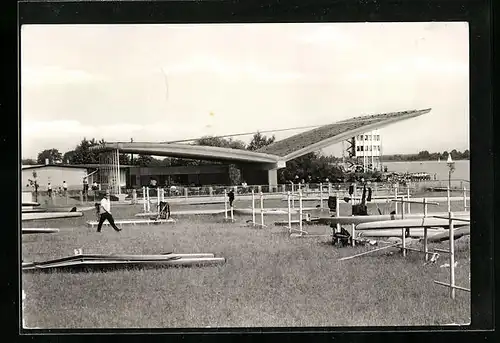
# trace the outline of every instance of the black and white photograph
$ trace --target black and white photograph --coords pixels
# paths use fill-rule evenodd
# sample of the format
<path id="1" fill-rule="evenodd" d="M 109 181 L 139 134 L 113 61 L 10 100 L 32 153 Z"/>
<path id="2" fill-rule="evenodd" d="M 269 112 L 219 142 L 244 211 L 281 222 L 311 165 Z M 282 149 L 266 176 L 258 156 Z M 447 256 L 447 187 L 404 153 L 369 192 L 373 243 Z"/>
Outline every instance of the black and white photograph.
<path id="1" fill-rule="evenodd" d="M 460 21 L 419 22 L 132 24 L 25 24 L 20 31 L 20 87 L 22 223 L 21 252 L 22 327 L 28 329 L 220 328 L 375 327 L 466 325 L 471 323 L 469 80 L 469 23 Z"/>

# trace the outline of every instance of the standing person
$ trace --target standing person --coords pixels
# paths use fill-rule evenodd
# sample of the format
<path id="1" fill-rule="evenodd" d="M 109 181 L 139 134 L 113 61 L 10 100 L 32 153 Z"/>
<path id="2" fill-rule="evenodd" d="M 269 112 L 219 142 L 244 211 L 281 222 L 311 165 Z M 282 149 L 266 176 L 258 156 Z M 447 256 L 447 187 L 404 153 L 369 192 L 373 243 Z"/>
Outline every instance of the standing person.
<path id="1" fill-rule="evenodd" d="M 63 188 L 64 196 L 68 195 L 67 194 L 67 191 L 68 187 L 66 181 L 63 181 Z"/>
<path id="2" fill-rule="evenodd" d="M 83 180 L 83 194 L 86 198 L 88 194 L 88 192 L 89 187 L 87 177 L 84 177 Z"/>
<path id="3" fill-rule="evenodd" d="M 234 191 L 232 188 L 228 193 L 227 195 L 228 195 L 230 207 L 233 207 L 233 202 L 235 198 Z"/>
<path id="4" fill-rule="evenodd" d="M 102 225 L 106 219 L 108 221 L 114 229 L 114 230 L 118 232 L 122 230 L 115 225 L 113 216 L 111 215 L 110 204 L 110 199 L 109 201 L 110 194 L 109 190 L 108 190 L 103 198 L 100 203 L 99 208 L 99 212 L 100 216 L 98 225 L 97 230 L 97 232 L 101 232 Z"/>
<path id="5" fill-rule="evenodd" d="M 48 197 L 51 198 L 52 198 L 52 186 L 50 182 L 49 181 L 47 187 Z"/>

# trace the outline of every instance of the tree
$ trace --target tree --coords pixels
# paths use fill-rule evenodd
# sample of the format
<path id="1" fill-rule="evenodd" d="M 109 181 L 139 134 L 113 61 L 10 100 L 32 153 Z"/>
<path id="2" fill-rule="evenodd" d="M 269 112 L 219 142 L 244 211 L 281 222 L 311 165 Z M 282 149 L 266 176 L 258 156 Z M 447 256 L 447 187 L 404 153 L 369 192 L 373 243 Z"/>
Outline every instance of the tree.
<path id="1" fill-rule="evenodd" d="M 63 155 L 63 158 L 62 158 L 64 162 L 70 161 L 68 162 L 72 163 L 74 162 L 72 162 L 74 158 L 75 152 L 76 151 L 72 150 L 67 152 Z"/>
<path id="2" fill-rule="evenodd" d="M 37 161 L 38 164 L 45 164 L 45 160 L 48 159 L 49 164 L 51 164 L 58 163 L 62 161 L 62 154 L 57 150 L 59 149 L 47 149 L 38 154 Z"/>
<path id="3" fill-rule="evenodd" d="M 37 161 L 33 159 L 22 159 L 21 164 L 24 165 L 36 165 L 37 163 Z"/>
<path id="4" fill-rule="evenodd" d="M 76 164 L 99 164 L 99 152 L 90 150 L 90 146 L 91 147 L 106 143 L 103 139 L 96 141 L 93 137 L 90 141 L 85 138 L 80 142 L 72 152 L 68 152 L 68 156 L 71 158 L 69 163 Z"/>
<path id="5" fill-rule="evenodd" d="M 262 148 L 273 143 L 275 140 L 275 136 L 269 137 L 269 138 L 259 132 L 257 132 L 253 137 L 247 148 L 249 150 L 254 151 Z"/>
<path id="6" fill-rule="evenodd" d="M 239 140 L 234 140 L 230 138 L 226 139 L 219 137 L 208 136 L 204 136 L 196 140 L 194 144 L 196 145 L 209 146 L 228 148 L 239 149 L 244 149 L 246 148 L 245 143 Z"/>
<path id="7" fill-rule="evenodd" d="M 145 167 L 150 165 L 153 159 L 153 157 L 149 155 L 146 155 L 140 154 L 135 158 L 134 159 L 133 164 L 139 166 Z"/>

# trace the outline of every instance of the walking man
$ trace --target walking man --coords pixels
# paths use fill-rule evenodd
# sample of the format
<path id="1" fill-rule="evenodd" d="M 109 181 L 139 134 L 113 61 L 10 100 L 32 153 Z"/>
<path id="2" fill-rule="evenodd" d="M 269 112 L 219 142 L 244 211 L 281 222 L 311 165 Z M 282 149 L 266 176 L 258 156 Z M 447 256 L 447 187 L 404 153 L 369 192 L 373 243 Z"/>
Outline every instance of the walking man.
<path id="1" fill-rule="evenodd" d="M 110 196 L 110 192 L 106 190 L 106 193 L 104 197 L 101 201 L 99 207 L 99 212 L 100 216 L 98 225 L 97 230 L 97 232 L 101 232 L 102 225 L 106 219 L 108 221 L 114 229 L 114 230 L 118 232 L 122 230 L 115 225 L 113 216 L 111 215 L 110 206 L 110 202 L 109 198 Z"/>
<path id="2" fill-rule="evenodd" d="M 228 193 L 227 195 L 228 195 L 230 207 L 233 207 L 233 202 L 235 198 L 234 192 L 232 188 Z"/>

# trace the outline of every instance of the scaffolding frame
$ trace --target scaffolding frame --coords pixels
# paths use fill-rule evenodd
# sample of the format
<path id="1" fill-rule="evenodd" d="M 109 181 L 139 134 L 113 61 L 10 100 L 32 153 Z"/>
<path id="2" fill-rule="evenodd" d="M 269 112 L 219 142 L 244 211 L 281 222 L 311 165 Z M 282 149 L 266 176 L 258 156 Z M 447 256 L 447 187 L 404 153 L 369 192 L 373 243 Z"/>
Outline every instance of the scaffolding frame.
<path id="1" fill-rule="evenodd" d="M 120 170 L 119 151 L 118 149 L 110 151 L 102 152 L 99 155 L 100 172 L 99 172 L 101 185 L 104 189 L 109 190 L 111 194 L 121 195 L 121 189 Z"/>

